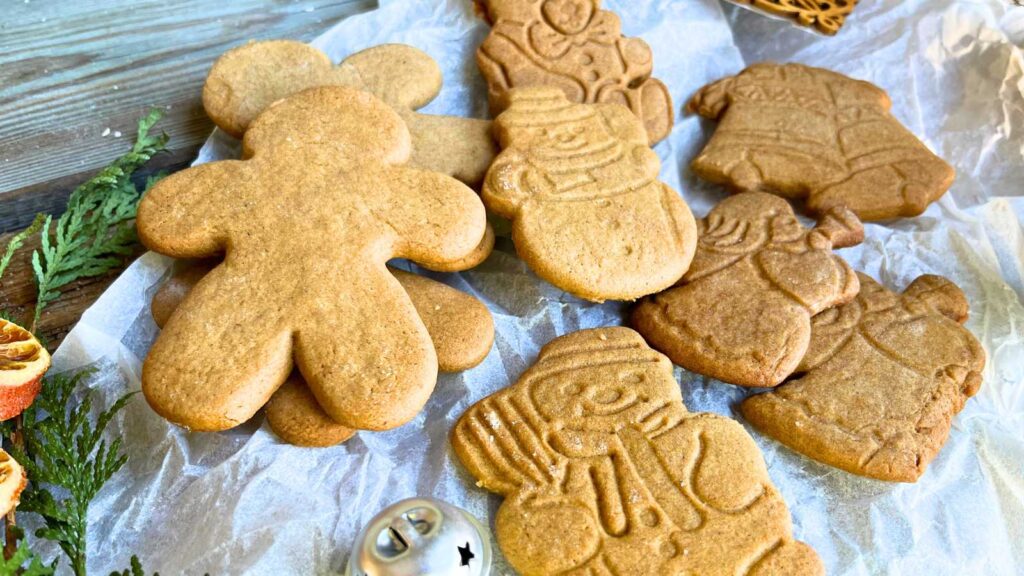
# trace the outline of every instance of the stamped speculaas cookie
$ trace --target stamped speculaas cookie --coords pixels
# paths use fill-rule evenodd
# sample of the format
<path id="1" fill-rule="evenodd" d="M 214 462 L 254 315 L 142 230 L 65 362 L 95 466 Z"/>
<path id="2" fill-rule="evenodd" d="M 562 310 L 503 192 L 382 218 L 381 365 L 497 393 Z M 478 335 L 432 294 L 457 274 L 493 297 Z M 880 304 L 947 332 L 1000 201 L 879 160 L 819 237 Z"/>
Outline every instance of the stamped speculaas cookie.
<path id="1" fill-rule="evenodd" d="M 797 366 L 808 347 L 812 316 L 828 308 L 851 301 L 859 291 L 856 273 L 831 249 L 858 244 L 863 238 L 863 226 L 851 212 L 841 208 L 831 209 L 812 230 L 801 226 L 787 201 L 769 194 L 753 192 L 727 197 L 698 222 L 700 236 L 694 261 L 679 285 L 642 301 L 632 313 L 632 324 L 650 344 L 684 368 L 733 384 L 755 387 L 770 387 L 781 383 Z"/>
<path id="2" fill-rule="evenodd" d="M 967 301 L 959 288 L 943 277 L 928 275 L 920 276 L 899 296 L 860 274 L 861 291 L 855 301 L 815 316 L 810 347 L 797 371 L 804 375 L 765 394 L 749 397 L 742 405 L 742 413 L 754 426 L 800 453 L 852 473 L 888 481 L 914 482 L 923 474 L 948 437 L 952 419 L 981 385 L 985 354 L 975 337 L 961 325 L 967 318 Z"/>
<path id="3" fill-rule="evenodd" d="M 368 92 L 390 104 L 408 125 L 413 147 L 410 165 L 450 175 L 472 185 L 481 181 L 496 152 L 489 121 L 449 116 L 420 114 L 414 111 L 426 105 L 436 97 L 442 87 L 442 75 L 436 63 L 425 53 L 413 47 L 399 44 L 386 44 L 370 48 L 349 56 L 336 67 L 323 52 L 305 43 L 294 41 L 276 40 L 249 43 L 227 52 L 216 61 L 207 78 L 203 91 L 203 101 L 206 112 L 221 130 L 240 138 L 251 121 L 273 102 L 311 87 L 333 85 L 354 88 Z"/>
<path id="4" fill-rule="evenodd" d="M 831 71 L 797 64 L 758 63 L 737 74 L 704 87 L 688 102 L 688 110 L 720 122 L 710 141 L 692 164 L 693 171 L 703 178 L 742 191 L 767 191 L 789 198 L 803 198 L 810 213 L 819 214 L 843 204 L 864 221 L 918 215 L 950 188 L 955 175 L 953 168 L 939 158 L 889 113 L 890 101 L 885 92 L 868 82 L 856 80 Z"/>
<path id="5" fill-rule="evenodd" d="M 768 14 L 793 20 L 801 26 L 812 27 L 825 35 L 835 35 L 844 24 L 846 17 L 850 15 L 859 0 L 729 0 L 737 4 L 751 7 Z"/>
<path id="6" fill-rule="evenodd" d="M 512 236 L 519 256 L 543 279 L 574 295 L 594 301 L 634 299 L 662 290 L 676 282 L 688 268 L 696 243 L 696 226 L 692 214 L 680 195 L 658 179 L 660 165 L 657 155 L 647 146 L 640 122 L 625 108 L 616 104 L 572 104 L 559 89 L 549 88 L 516 88 L 505 95 L 510 104 L 494 123 L 503 150 L 489 169 L 481 195 L 490 211 L 512 220 Z"/>
<path id="7" fill-rule="evenodd" d="M 505 556 L 522 575 L 574 574 L 661 575 L 706 574 L 823 574 L 822 564 L 812 548 L 793 539 L 788 509 L 770 479 L 758 447 L 738 422 L 713 414 L 686 411 L 669 359 L 649 348 L 638 334 L 625 327 L 582 330 L 553 340 L 542 349 L 536 363 L 515 384 L 472 405 L 458 421 L 450 437 L 457 456 L 484 487 L 505 497 L 496 517 L 496 538 Z"/>
<path id="8" fill-rule="evenodd" d="M 512 88 L 534 86 L 559 87 L 573 103 L 617 103 L 627 107 L 642 120 L 650 145 L 668 136 L 673 124 L 673 107 L 668 88 L 660 81 L 651 77 L 653 60 L 649 46 L 642 39 L 622 37 L 619 18 L 614 13 L 600 9 L 600 0 L 485 0 L 485 4 L 494 28 L 477 51 L 478 65 L 488 84 L 492 113 L 497 114 L 504 110 L 504 94 Z"/>
<path id="9" fill-rule="evenodd" d="M 142 243 L 159 253 L 182 258 L 204 258 L 226 253 L 226 260 L 200 281 L 170 318 L 145 360 L 142 377 L 143 391 L 153 408 L 171 421 L 198 430 L 224 430 L 245 421 L 259 410 L 297 365 L 319 403 L 334 421 L 353 428 L 375 430 L 397 427 L 412 418 L 426 401 L 436 380 L 437 362 L 432 341 L 409 298 L 384 263 L 397 257 L 442 267 L 465 258 L 481 244 L 485 229 L 484 209 L 474 191 L 450 177 L 404 166 L 411 149 L 410 135 L 401 118 L 385 103 L 367 93 L 340 87 L 321 87 L 305 91 L 270 106 L 249 128 L 242 142 L 245 160 L 212 162 L 179 172 L 160 181 L 140 203 L 137 225 Z"/>

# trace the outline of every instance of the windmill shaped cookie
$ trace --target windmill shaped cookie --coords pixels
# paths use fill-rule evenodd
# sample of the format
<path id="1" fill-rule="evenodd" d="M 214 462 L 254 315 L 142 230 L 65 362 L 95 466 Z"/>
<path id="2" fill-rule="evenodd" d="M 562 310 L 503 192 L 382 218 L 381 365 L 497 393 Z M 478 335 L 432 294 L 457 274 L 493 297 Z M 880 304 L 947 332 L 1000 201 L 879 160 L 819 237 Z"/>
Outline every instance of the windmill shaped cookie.
<path id="1" fill-rule="evenodd" d="M 243 140 L 244 161 L 217 161 L 181 171 L 159 182 L 140 204 L 137 225 L 143 244 L 158 252 L 178 258 L 204 258 L 226 253 L 224 262 L 201 280 L 172 315 L 145 360 L 142 377 L 144 395 L 156 411 L 173 422 L 197 430 L 225 430 L 250 418 L 297 367 L 321 406 L 334 421 L 352 428 L 374 430 L 393 428 L 411 419 L 426 401 L 436 380 L 437 362 L 432 342 L 410 299 L 384 264 L 394 257 L 443 266 L 467 257 L 481 242 L 485 229 L 484 209 L 474 191 L 450 177 L 405 166 L 412 143 L 403 119 L 382 101 L 366 93 L 338 86 L 310 89 L 270 106 L 248 129 Z"/>
<path id="2" fill-rule="evenodd" d="M 558 88 L 516 88 L 507 94 L 508 108 L 495 121 L 495 130 L 503 149 L 488 172 L 481 195 L 490 211 L 512 220 L 512 236 L 519 256 L 541 277 L 562 289 L 588 300 L 632 300 L 672 286 L 688 268 L 696 243 L 696 226 L 690 210 L 679 194 L 658 180 L 660 161 L 647 145 L 641 123 L 626 108 L 616 104 L 573 104 Z"/>
<path id="3" fill-rule="evenodd" d="M 437 355 L 439 371 L 456 372 L 469 369 L 482 362 L 491 349 L 494 337 L 493 319 L 485 305 L 474 297 L 434 280 L 397 269 L 389 269 L 405 290 L 431 337 Z M 291 444 L 303 446 L 331 446 L 347 440 L 356 431 L 335 422 L 320 406 L 300 373 L 294 372 L 264 406 L 268 423 L 275 434 Z M 154 320 L 159 327 L 163 327 L 191 289 L 217 264 L 213 261 L 177 262 L 177 270 L 153 296 L 152 311 Z"/>
<path id="4" fill-rule="evenodd" d="M 600 8 L 600 0 L 484 0 L 493 29 L 477 51 L 478 65 L 488 84 L 492 113 L 497 114 L 504 110 L 506 92 L 514 88 L 548 86 L 560 88 L 570 101 L 578 103 L 617 103 L 629 108 L 643 123 L 650 145 L 667 137 L 673 125 L 673 106 L 668 89 L 662 82 L 652 77 L 653 59 L 649 46 L 642 39 L 622 37 L 618 15 Z"/>
<path id="5" fill-rule="evenodd" d="M 844 24 L 846 19 L 853 11 L 859 0 L 729 0 L 734 3 L 745 6 L 749 6 L 767 14 L 792 20 L 800 26 L 812 27 L 823 34 L 830 35 L 835 35 Z"/>
<path id="6" fill-rule="evenodd" d="M 655 347 L 684 368 L 733 384 L 755 387 L 769 387 L 779 384 L 796 368 L 808 347 L 812 315 L 854 299 L 858 290 L 858 279 L 847 263 L 833 253 L 831 249 L 858 244 L 863 238 L 863 228 L 855 216 L 845 209 L 831 209 L 812 230 L 800 225 L 787 201 L 765 193 L 745 193 L 726 198 L 698 223 L 700 238 L 693 264 L 678 286 L 642 301 L 632 313 L 632 325 Z"/>
<path id="7" fill-rule="evenodd" d="M 687 412 L 669 359 L 653 350 L 632 330 L 622 327 L 579 331 L 553 340 L 542 349 L 536 362 L 515 384 L 472 405 L 458 421 L 450 437 L 457 456 L 479 481 L 478 485 L 505 496 L 494 520 L 498 545 L 513 567 L 526 576 L 557 574 L 650 575 L 823 574 L 822 564 L 813 549 L 793 539 L 788 509 L 770 479 L 757 446 L 739 423 L 715 414 Z"/>
<path id="8" fill-rule="evenodd" d="M 843 204 L 865 221 L 918 215 L 947 191 L 954 179 L 954 169 L 934 154 L 888 112 L 891 104 L 885 92 L 872 84 L 850 78 L 828 70 L 796 64 L 761 63 L 702 88 L 688 104 L 688 110 L 720 122 L 709 143 L 691 164 L 694 171 L 701 177 L 740 191 L 767 191 L 789 198 L 803 198 L 810 213 L 821 214 Z"/>
<path id="9" fill-rule="evenodd" d="M 399 44 L 387 44 L 369 48 L 347 57 L 336 67 L 323 52 L 305 43 L 295 41 L 275 40 L 249 43 L 227 52 L 216 61 L 207 78 L 203 91 L 203 101 L 206 112 L 221 129 L 236 137 L 241 137 L 250 123 L 273 102 L 311 87 L 333 85 L 359 89 L 375 95 L 393 107 L 405 121 L 412 137 L 411 165 L 449 175 L 472 185 L 480 183 L 495 153 L 495 145 L 490 133 L 491 123 L 485 120 L 416 113 L 416 109 L 425 106 L 436 97 L 442 87 L 442 75 L 436 63 L 425 53 L 413 47 Z"/>
<path id="10" fill-rule="evenodd" d="M 961 290 L 943 277 L 928 275 L 918 277 L 901 295 L 893 293 L 861 273 L 861 290 L 857 300 L 814 317 L 811 345 L 798 370 L 803 376 L 768 393 L 749 398 L 741 405 L 744 416 L 760 430 L 809 457 L 856 474 L 890 481 L 915 482 L 923 473 L 948 438 L 952 419 L 981 386 L 985 354 L 975 337 L 961 325 L 967 318 L 968 305 Z"/>

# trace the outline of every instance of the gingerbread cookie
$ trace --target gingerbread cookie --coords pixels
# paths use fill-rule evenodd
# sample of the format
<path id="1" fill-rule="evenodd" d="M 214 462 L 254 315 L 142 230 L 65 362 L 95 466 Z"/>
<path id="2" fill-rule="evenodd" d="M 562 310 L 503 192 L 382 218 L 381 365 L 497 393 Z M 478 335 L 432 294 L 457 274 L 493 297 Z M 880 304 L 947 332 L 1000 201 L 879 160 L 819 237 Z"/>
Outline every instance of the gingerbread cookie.
<path id="1" fill-rule="evenodd" d="M 436 351 L 439 370 L 443 372 L 456 372 L 470 369 L 482 362 L 489 352 L 493 343 L 494 333 L 493 318 L 484 304 L 475 298 L 460 291 L 425 277 L 388 267 L 405 290 L 430 335 Z M 161 329 L 192 288 L 217 265 L 217 261 L 180 261 L 171 277 L 153 295 L 151 311 L 156 325 Z"/>
<path id="2" fill-rule="evenodd" d="M 396 256 L 440 267 L 465 258 L 482 242 L 485 229 L 484 207 L 471 189 L 449 177 L 404 166 L 410 151 L 410 136 L 401 118 L 385 103 L 367 93 L 340 87 L 321 87 L 308 90 L 272 105 L 249 128 L 242 142 L 245 160 L 212 162 L 179 172 L 160 181 L 140 203 L 137 224 L 140 238 L 149 249 L 178 258 L 210 257 L 227 252 L 225 261 L 204 277 L 174 312 L 147 356 L 142 373 L 143 392 L 154 409 L 171 421 L 198 430 L 222 430 L 246 421 L 263 405 L 297 365 L 320 404 L 333 420 L 352 428 L 375 430 L 397 427 L 415 416 L 428 397 L 436 380 L 437 362 L 431 339 L 405 291 L 384 264 Z"/>
<path id="3" fill-rule="evenodd" d="M 264 409 L 267 422 L 274 434 L 289 444 L 306 447 L 328 447 L 347 441 L 357 432 L 334 421 L 320 406 L 301 374 L 294 373 L 276 390 Z"/>
<path id="4" fill-rule="evenodd" d="M 518 88 L 507 93 L 508 109 L 495 120 L 495 129 L 503 149 L 488 172 L 481 195 L 490 211 L 512 220 L 512 237 L 521 258 L 541 277 L 562 289 L 588 300 L 633 300 L 669 287 L 679 279 L 690 264 L 696 244 L 696 226 L 692 214 L 680 195 L 658 179 L 660 161 L 646 144 L 642 125 L 627 109 L 616 104 L 572 104 L 558 88 Z"/>
<path id="5" fill-rule="evenodd" d="M 771 15 L 791 19 L 801 26 L 812 27 L 825 35 L 835 35 L 844 24 L 846 17 L 850 15 L 856 6 L 858 0 L 820 0 L 816 1 L 800 0 L 729 0 L 737 4 L 751 7 Z"/>
<path id="6" fill-rule="evenodd" d="M 349 56 L 336 67 L 322 51 L 304 43 L 295 41 L 278 40 L 249 43 L 227 52 L 216 61 L 207 78 L 203 91 L 203 104 L 208 115 L 223 131 L 240 138 L 252 120 L 273 102 L 312 87 L 334 85 L 368 91 L 391 105 L 408 125 L 413 147 L 410 165 L 447 174 L 472 185 L 481 181 L 496 152 L 489 121 L 457 117 L 421 114 L 414 111 L 432 101 L 441 90 L 442 76 L 437 64 L 424 52 L 407 45 L 389 44 L 373 47 Z"/>
<path id="7" fill-rule="evenodd" d="M 796 64 L 761 63 L 702 88 L 689 103 L 687 109 L 721 122 L 708 144 L 692 164 L 693 171 L 703 178 L 742 191 L 764 190 L 789 198 L 804 198 L 811 213 L 820 214 L 843 204 L 865 221 L 919 215 L 949 188 L 955 176 L 953 168 L 939 158 L 889 113 L 890 101 L 886 93 L 874 85 L 822 69 Z"/>
<path id="8" fill-rule="evenodd" d="M 653 58 L 649 47 L 642 39 L 622 37 L 619 18 L 611 12 L 600 9 L 600 0 L 484 0 L 493 28 L 477 52 L 478 65 L 487 82 L 492 112 L 496 115 L 504 109 L 506 92 L 516 87 L 549 86 L 560 88 L 573 103 L 614 103 L 626 106 L 643 122 L 649 145 L 668 137 L 673 124 L 673 107 L 668 88 L 660 81 L 651 77 Z"/>
<path id="9" fill-rule="evenodd" d="M 631 323 L 649 342 L 683 368 L 734 384 L 756 387 L 776 386 L 795 370 L 808 347 L 812 316 L 828 308 L 851 301 L 858 292 L 858 279 L 847 263 L 832 253 L 832 249 L 857 244 L 863 239 L 863 226 L 851 212 L 841 208 L 832 209 L 810 230 L 800 225 L 787 201 L 768 194 L 752 192 L 723 199 L 698 225 L 700 236 L 695 258 L 681 285 L 644 300 L 634 310 Z"/>
<path id="10" fill-rule="evenodd" d="M 770 479 L 756 444 L 736 421 L 709 413 L 696 414 L 686 411 L 669 359 L 647 347 L 638 334 L 625 327 L 583 330 L 553 340 L 542 349 L 536 363 L 514 385 L 488 397 L 469 408 L 453 428 L 451 441 L 458 457 L 484 488 L 506 497 L 496 516 L 496 538 L 507 560 L 524 575 L 571 574 L 823 574 L 823 566 L 812 548 L 793 539 L 788 509 Z"/>
<path id="11" fill-rule="evenodd" d="M 889 291 L 864 274 L 860 275 L 861 292 L 855 301 L 815 316 L 810 347 L 798 370 L 803 376 L 766 394 L 750 397 L 741 405 L 744 416 L 759 429 L 806 456 L 859 475 L 890 481 L 913 482 L 920 478 L 949 435 L 952 419 L 981 385 L 985 354 L 975 337 L 961 325 L 967 318 L 967 301 L 958 287 L 944 278 L 927 274 L 918 278 L 900 295 Z"/>
<path id="12" fill-rule="evenodd" d="M 437 354 L 439 371 L 455 372 L 469 369 L 479 364 L 489 352 L 494 338 L 493 320 L 487 308 L 477 299 L 433 280 L 400 270 L 390 269 L 406 291 L 431 337 Z M 356 432 L 333 421 L 316 402 L 315 398 L 300 374 L 294 372 L 266 403 L 265 411 L 270 428 L 286 442 L 301 446 L 331 446 L 347 440 Z M 152 313 L 158 327 L 162 327 L 188 293 L 217 263 L 213 261 L 180 261 L 174 273 L 153 296 Z"/>

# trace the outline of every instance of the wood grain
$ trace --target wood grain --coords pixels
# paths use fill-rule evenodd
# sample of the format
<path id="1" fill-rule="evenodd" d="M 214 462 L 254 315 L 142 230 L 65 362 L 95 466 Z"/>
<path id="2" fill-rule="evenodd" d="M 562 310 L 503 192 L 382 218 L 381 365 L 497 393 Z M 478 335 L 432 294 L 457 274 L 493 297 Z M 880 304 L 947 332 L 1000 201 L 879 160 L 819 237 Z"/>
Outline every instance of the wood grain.
<path id="1" fill-rule="evenodd" d="M 201 107 L 200 92 L 203 79 L 214 59 L 229 48 L 258 38 L 294 38 L 308 41 L 347 15 L 374 8 L 374 0 L 177 0 L 169 3 L 163 0 L 18 0 L 3 3 L 0 21 L 0 249 L 12 232 L 25 227 L 37 212 L 61 213 L 72 190 L 130 147 L 138 118 L 154 105 L 166 111 L 158 127 L 170 135 L 170 150 L 154 159 L 144 171 L 175 170 L 188 165 L 212 128 Z M 42 317 L 40 331 L 52 348 L 117 274 L 69 285 L 60 301 L 52 303 Z M 32 245 L 24 247 L 0 283 L 0 310 L 30 314 L 36 296 L 28 258 Z"/>

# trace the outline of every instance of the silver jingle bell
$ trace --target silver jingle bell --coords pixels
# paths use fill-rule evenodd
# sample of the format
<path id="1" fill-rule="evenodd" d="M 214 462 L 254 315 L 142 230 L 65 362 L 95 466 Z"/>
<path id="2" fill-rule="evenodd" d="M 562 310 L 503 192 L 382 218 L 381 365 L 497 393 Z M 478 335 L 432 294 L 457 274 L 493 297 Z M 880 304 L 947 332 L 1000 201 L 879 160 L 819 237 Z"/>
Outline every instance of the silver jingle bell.
<path id="1" fill-rule="evenodd" d="M 491 561 L 490 537 L 481 524 L 467 512 L 455 506 L 431 498 L 410 498 L 391 505 L 377 514 L 357 536 L 345 572 L 347 576 L 489 576 Z"/>

